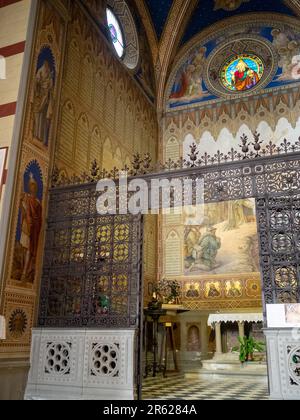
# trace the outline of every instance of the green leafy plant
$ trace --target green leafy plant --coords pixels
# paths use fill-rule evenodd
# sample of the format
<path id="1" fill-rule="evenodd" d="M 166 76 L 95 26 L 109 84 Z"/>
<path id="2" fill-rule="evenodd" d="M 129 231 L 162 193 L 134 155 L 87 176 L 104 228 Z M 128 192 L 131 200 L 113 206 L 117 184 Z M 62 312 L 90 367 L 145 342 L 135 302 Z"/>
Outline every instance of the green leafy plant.
<path id="1" fill-rule="evenodd" d="M 253 337 L 248 337 L 244 336 L 246 337 L 239 337 L 239 346 L 235 347 L 234 347 L 232 351 L 235 352 L 239 351 L 240 355 L 239 356 L 241 363 L 243 363 L 254 360 L 254 354 L 255 352 L 259 352 L 261 353 L 265 351 L 265 343 L 256 341 Z"/>

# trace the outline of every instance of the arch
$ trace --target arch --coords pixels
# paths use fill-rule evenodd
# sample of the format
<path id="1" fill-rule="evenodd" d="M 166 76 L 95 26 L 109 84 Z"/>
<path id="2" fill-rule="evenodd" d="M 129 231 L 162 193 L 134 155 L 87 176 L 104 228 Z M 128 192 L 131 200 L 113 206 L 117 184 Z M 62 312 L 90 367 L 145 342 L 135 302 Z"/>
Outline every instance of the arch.
<path id="1" fill-rule="evenodd" d="M 165 259 L 165 275 L 170 276 L 176 276 L 181 274 L 182 270 L 181 263 L 181 259 L 177 256 L 181 255 L 182 251 L 181 244 L 181 240 L 179 234 L 175 230 L 171 230 L 167 235 L 164 247 Z"/>
<path id="2" fill-rule="evenodd" d="M 119 147 L 117 147 L 114 154 L 114 166 L 119 169 L 121 169 L 123 165 L 122 153 Z"/>
<path id="3" fill-rule="evenodd" d="M 103 115 L 104 107 L 104 102 L 105 82 L 104 77 L 101 69 L 97 69 L 95 74 L 94 95 L 93 107 L 94 109 L 100 117 Z"/>
<path id="4" fill-rule="evenodd" d="M 170 159 L 175 161 L 179 160 L 180 156 L 180 144 L 176 137 L 172 136 L 166 143 L 165 150 L 165 161 L 167 161 Z"/>
<path id="5" fill-rule="evenodd" d="M 89 153 L 89 161 L 92 162 L 96 160 L 99 166 L 101 164 L 102 154 L 102 147 L 101 132 L 99 127 L 95 126 L 92 131 L 91 140 L 90 150 Z"/>
<path id="6" fill-rule="evenodd" d="M 73 160 L 74 151 L 75 129 L 75 112 L 73 103 L 68 99 L 63 106 L 61 113 L 60 128 L 58 135 L 56 150 L 56 158 L 61 159 L 70 164 Z"/>
<path id="7" fill-rule="evenodd" d="M 115 123 L 116 129 L 116 133 L 120 141 L 124 135 L 125 125 L 125 105 L 122 94 L 118 96 L 116 107 L 116 115 L 117 117 Z"/>
<path id="8" fill-rule="evenodd" d="M 113 152 L 112 143 L 110 139 L 108 138 L 106 138 L 103 144 L 102 161 L 103 168 L 109 171 L 114 167 L 113 160 Z"/>
<path id="9" fill-rule="evenodd" d="M 86 114 L 81 114 L 77 120 L 76 137 L 75 160 L 76 168 L 84 170 L 88 169 L 88 156 L 90 143 L 89 122 L 88 118 Z"/>
<path id="10" fill-rule="evenodd" d="M 105 93 L 105 111 L 104 113 L 105 121 L 108 127 L 112 130 L 114 130 L 115 112 L 115 105 L 114 92 L 113 85 L 112 81 L 109 81 L 106 86 Z"/>
<path id="11" fill-rule="evenodd" d="M 67 59 L 65 77 L 66 84 L 69 86 L 74 93 L 77 93 L 79 89 L 80 74 L 81 64 L 81 56 L 79 44 L 77 39 L 73 38 L 69 44 L 67 48 L 67 53 L 66 51 Z"/>
<path id="12" fill-rule="evenodd" d="M 128 105 L 126 109 L 125 128 L 125 141 L 128 147 L 130 147 L 132 150 L 133 145 L 134 125 L 134 119 L 133 112 L 131 106 L 132 105 Z"/>
<path id="13" fill-rule="evenodd" d="M 80 88 L 80 96 L 83 102 L 86 106 L 91 107 L 93 99 L 94 93 L 95 82 L 94 77 L 94 66 L 93 61 L 90 55 L 87 54 L 84 58 L 83 63 L 81 75 Z"/>
<path id="14" fill-rule="evenodd" d="M 297 18 L 277 13 L 278 14 L 270 13 L 246 13 L 243 15 L 233 16 L 223 19 L 208 27 L 196 35 L 180 49 L 173 61 L 176 64 L 169 73 L 169 76 L 164 86 L 164 99 L 158 97 L 158 103 L 160 100 L 162 105 L 158 104 L 159 110 L 168 109 L 169 100 L 173 86 L 179 71 L 185 63 L 187 63 L 192 52 L 194 52 L 219 36 L 226 36 L 224 33 L 230 25 L 234 31 L 235 28 L 240 28 L 252 22 L 265 28 L 266 22 L 272 22 L 272 27 L 280 26 L 284 21 L 287 26 L 300 30 L 299 22 Z"/>

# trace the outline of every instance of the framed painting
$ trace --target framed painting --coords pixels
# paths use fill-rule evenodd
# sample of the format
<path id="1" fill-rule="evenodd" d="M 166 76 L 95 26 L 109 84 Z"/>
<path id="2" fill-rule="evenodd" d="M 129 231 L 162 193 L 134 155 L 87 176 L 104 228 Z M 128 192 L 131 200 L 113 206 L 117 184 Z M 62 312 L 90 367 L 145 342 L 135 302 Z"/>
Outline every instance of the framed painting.
<path id="1" fill-rule="evenodd" d="M 2 189 L 3 185 L 5 182 L 5 171 L 7 156 L 8 152 L 8 148 L 6 147 L 4 148 L 0 148 L 0 201 L 1 199 Z"/>

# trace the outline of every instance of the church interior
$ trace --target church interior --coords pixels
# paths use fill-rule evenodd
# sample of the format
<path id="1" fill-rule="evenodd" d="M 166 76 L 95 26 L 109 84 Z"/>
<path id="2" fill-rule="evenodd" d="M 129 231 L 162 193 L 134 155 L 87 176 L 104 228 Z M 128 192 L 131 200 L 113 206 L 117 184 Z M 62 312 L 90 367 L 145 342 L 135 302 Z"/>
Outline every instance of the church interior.
<path id="1" fill-rule="evenodd" d="M 300 400 L 300 4 L 297 0 L 4 0 L 0 2 L 0 400 Z M 145 185 L 152 194 L 156 181 L 169 184 L 169 209 L 164 207 L 162 196 L 151 210 L 149 197 L 136 199 L 133 213 L 121 201 L 103 215 L 98 208 L 101 183 L 118 185 L 115 196 L 122 197 L 120 178 L 126 173 L 126 197 L 132 204 L 132 185 Z M 193 190 L 190 201 L 178 203 L 178 184 L 183 185 L 203 185 L 200 202 Z M 109 195 L 105 203 L 115 203 Z"/>

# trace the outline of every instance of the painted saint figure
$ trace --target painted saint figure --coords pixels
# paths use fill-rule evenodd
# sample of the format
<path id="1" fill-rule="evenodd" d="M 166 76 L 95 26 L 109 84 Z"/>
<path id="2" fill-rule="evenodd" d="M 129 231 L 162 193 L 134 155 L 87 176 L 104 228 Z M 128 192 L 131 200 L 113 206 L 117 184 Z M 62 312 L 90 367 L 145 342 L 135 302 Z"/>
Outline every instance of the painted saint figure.
<path id="1" fill-rule="evenodd" d="M 20 243 L 24 251 L 24 260 L 23 271 L 21 277 L 21 282 L 27 282 L 33 271 L 34 273 L 39 240 L 42 222 L 42 205 L 40 201 L 37 197 L 38 191 L 38 185 L 31 172 L 28 184 L 28 193 L 24 193 L 21 198 L 20 208 L 21 210 L 21 234 Z"/>
<path id="2" fill-rule="evenodd" d="M 191 286 L 190 284 L 190 289 L 187 291 L 186 296 L 188 298 L 199 298 L 199 292 L 196 288 L 194 284 L 192 284 Z"/>
<path id="3" fill-rule="evenodd" d="M 201 98 L 206 95 L 206 93 L 203 88 L 203 76 L 206 60 L 206 47 L 201 47 L 195 54 L 192 60 L 185 67 L 182 71 L 177 81 L 173 87 L 173 90 L 170 96 L 171 100 L 186 98 Z"/>
<path id="4" fill-rule="evenodd" d="M 259 81 L 259 77 L 257 73 L 253 70 L 249 68 L 245 62 L 246 61 L 240 60 L 236 66 L 236 71 L 232 73 L 232 86 L 238 91 L 243 91 L 248 90 L 255 86 L 256 86 Z"/>
<path id="5" fill-rule="evenodd" d="M 211 227 L 207 229 L 207 233 L 203 236 L 199 243 L 199 246 L 201 250 L 201 254 L 200 259 L 201 263 L 206 266 L 210 271 L 217 267 L 216 259 L 218 252 L 221 247 L 221 242 L 220 238 L 217 238 L 216 233 L 216 229 Z"/>
<path id="6" fill-rule="evenodd" d="M 217 287 L 217 284 L 219 288 L 219 284 L 217 283 L 210 283 L 209 286 L 207 293 L 207 297 L 210 298 L 217 298 L 221 296 L 221 294 Z"/>
<path id="7" fill-rule="evenodd" d="M 49 61 L 45 59 L 42 66 L 40 68 L 36 73 L 34 89 L 33 108 L 34 118 L 33 133 L 34 137 L 41 141 L 46 147 L 48 145 L 48 141 L 50 125 L 53 114 L 53 101 L 54 79 Z"/>

